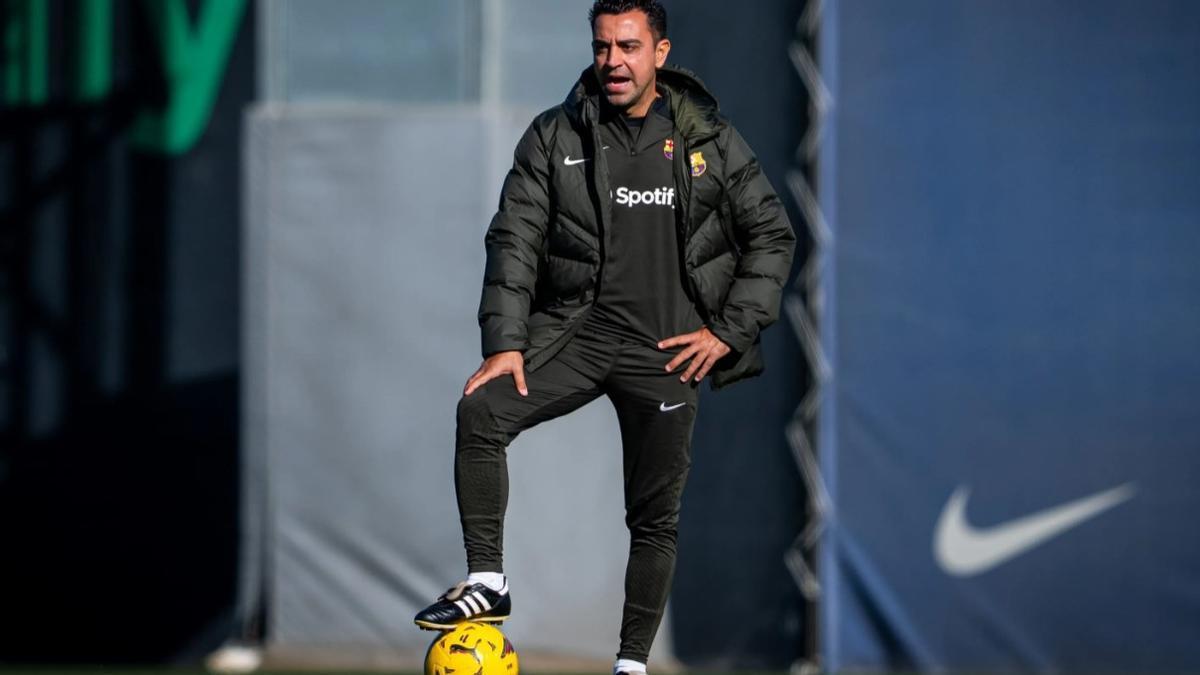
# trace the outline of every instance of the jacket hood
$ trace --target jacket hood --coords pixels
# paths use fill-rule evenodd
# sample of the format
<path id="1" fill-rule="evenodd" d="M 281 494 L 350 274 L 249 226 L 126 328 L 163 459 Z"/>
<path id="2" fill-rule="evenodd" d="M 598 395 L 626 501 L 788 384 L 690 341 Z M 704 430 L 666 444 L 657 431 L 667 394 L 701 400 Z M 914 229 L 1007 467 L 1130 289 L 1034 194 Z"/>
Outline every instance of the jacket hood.
<path id="1" fill-rule="evenodd" d="M 667 64 L 657 70 L 657 84 L 670 94 L 670 104 L 676 126 L 684 138 L 691 142 L 716 135 L 726 123 L 720 114 L 717 100 L 694 73 L 684 68 Z M 566 114 L 576 123 L 587 125 L 598 117 L 601 89 L 593 68 L 590 64 L 582 73 L 563 103 Z"/>

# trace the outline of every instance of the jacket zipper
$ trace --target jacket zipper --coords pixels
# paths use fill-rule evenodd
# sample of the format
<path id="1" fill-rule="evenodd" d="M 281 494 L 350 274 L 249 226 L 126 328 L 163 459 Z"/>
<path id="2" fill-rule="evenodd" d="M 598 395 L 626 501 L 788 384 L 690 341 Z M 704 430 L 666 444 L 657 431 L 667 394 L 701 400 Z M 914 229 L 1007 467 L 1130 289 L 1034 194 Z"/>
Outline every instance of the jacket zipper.
<path id="1" fill-rule="evenodd" d="M 690 149 L 676 128 L 672 133 L 676 153 L 673 164 L 676 192 L 679 198 L 677 201 L 676 220 L 679 262 L 686 278 L 692 301 L 706 323 L 710 320 L 708 309 L 700 299 L 699 291 L 687 262 L 686 248 L 689 235 L 691 204 L 691 180 L 690 171 L 685 159 Z"/>
<path id="2" fill-rule="evenodd" d="M 599 225 L 601 229 L 600 238 L 601 249 L 599 256 L 600 261 L 586 310 L 570 325 L 565 333 L 548 345 L 533 353 L 525 359 L 526 368 L 532 370 L 541 366 L 550 347 L 561 341 L 571 339 L 587 319 L 595 305 L 603 279 L 605 253 L 609 246 L 610 221 L 611 216 L 605 196 L 609 189 L 607 167 L 607 162 L 603 155 L 603 145 L 596 120 L 588 113 L 586 119 L 591 134 L 593 146 L 591 168 L 593 178 L 592 183 L 595 188 L 595 205 Z"/>

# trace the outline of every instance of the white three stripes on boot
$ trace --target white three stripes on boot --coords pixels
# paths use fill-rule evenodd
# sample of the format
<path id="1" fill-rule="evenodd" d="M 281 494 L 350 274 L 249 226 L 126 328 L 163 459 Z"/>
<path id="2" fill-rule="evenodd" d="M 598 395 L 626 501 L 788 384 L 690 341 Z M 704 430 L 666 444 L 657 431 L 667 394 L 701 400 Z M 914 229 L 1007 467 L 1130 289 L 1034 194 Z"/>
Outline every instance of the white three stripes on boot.
<path id="1" fill-rule="evenodd" d="M 471 595 L 475 600 L 481 607 L 481 611 L 489 611 L 492 607 L 479 592 L 475 592 Z"/>
<path id="2" fill-rule="evenodd" d="M 466 595 L 462 599 L 472 610 L 468 613 L 468 617 L 469 616 L 480 613 L 481 610 L 478 604 L 475 600 L 471 595 Z"/>

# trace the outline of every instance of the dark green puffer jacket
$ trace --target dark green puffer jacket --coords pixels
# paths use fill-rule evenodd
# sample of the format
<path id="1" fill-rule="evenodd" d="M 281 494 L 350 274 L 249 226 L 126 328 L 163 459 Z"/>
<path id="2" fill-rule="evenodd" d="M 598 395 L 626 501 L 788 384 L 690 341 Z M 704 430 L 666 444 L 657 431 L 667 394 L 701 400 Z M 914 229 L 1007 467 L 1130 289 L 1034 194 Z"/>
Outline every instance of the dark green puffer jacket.
<path id="1" fill-rule="evenodd" d="M 611 194 L 604 152 L 594 152 L 600 146 L 598 126 L 600 86 L 591 67 L 585 70 L 564 103 L 537 115 L 518 143 L 513 166 L 504 181 L 499 208 L 485 237 L 487 260 L 479 313 L 484 357 L 507 349 L 523 351 L 527 373 L 543 365 L 569 340 L 594 302 L 611 220 Z M 718 110 L 717 102 L 692 73 L 669 65 L 657 72 L 658 85 L 669 92 L 675 124 L 674 146 L 676 217 L 683 249 L 679 252 L 688 283 L 686 290 L 709 329 L 732 349 L 709 373 L 713 389 L 763 372 L 759 332 L 777 319 L 782 289 L 789 274 L 795 238 L 784 208 L 745 141 Z M 564 157 L 591 161 L 564 165 Z"/>

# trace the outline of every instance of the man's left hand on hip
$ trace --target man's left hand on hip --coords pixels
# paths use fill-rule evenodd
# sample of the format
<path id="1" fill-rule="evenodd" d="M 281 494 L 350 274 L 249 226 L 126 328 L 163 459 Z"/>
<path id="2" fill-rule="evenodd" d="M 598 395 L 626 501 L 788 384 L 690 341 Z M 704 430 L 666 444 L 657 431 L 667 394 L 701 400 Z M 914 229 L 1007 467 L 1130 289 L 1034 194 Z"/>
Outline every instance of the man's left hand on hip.
<path id="1" fill-rule="evenodd" d="M 684 349 L 665 366 L 667 372 L 671 372 L 691 358 L 691 363 L 679 380 L 686 381 L 694 376 L 696 381 L 702 380 L 716 362 L 731 351 L 731 348 L 714 335 L 706 326 L 696 331 L 675 336 L 659 341 L 658 348 L 663 349 L 684 344 Z"/>

